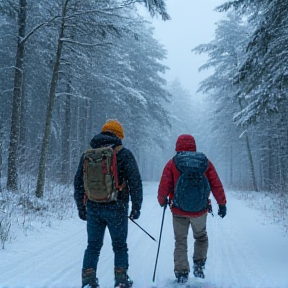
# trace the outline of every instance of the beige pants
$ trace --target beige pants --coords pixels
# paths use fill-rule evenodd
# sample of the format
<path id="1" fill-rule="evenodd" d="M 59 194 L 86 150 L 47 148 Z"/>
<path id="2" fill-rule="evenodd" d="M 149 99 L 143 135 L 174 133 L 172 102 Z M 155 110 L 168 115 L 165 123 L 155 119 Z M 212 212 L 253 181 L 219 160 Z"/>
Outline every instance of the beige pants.
<path id="1" fill-rule="evenodd" d="M 194 240 L 194 249 L 193 260 L 207 259 L 208 241 L 208 237 L 206 227 L 207 213 L 199 217 L 189 217 L 173 215 L 173 224 L 175 240 L 174 261 L 174 271 L 181 271 L 186 270 L 190 272 L 190 269 L 187 254 L 188 251 L 187 240 L 189 226 L 191 225 L 193 233 Z"/>

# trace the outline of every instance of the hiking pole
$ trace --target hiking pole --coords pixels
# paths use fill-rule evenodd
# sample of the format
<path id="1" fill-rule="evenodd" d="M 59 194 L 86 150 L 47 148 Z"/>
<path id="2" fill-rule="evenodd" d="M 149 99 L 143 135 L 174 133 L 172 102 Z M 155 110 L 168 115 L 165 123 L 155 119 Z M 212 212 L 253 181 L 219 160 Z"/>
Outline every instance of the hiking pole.
<path id="1" fill-rule="evenodd" d="M 155 283 L 156 268 L 157 266 L 158 258 L 160 247 L 161 240 L 163 227 L 164 221 L 165 209 L 166 211 L 167 205 L 168 203 L 166 202 L 165 206 L 164 206 L 162 219 L 160 233 L 158 246 L 156 258 L 154 270 L 152 282 Z"/>
<path id="2" fill-rule="evenodd" d="M 143 231 L 153 240 L 156 242 L 157 242 L 155 238 L 153 237 L 145 230 L 137 223 L 132 219 L 133 218 L 127 217 L 135 224 Z"/>

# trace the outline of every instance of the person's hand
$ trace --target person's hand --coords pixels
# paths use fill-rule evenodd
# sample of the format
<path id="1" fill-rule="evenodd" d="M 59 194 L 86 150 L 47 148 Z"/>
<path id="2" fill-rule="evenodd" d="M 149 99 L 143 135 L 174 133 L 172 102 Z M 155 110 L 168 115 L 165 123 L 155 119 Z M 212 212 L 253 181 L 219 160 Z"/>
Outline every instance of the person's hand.
<path id="1" fill-rule="evenodd" d="M 166 207 L 168 205 L 169 201 L 167 197 L 165 198 L 165 202 L 160 204 L 161 207 Z"/>
<path id="2" fill-rule="evenodd" d="M 208 209 L 208 213 L 211 213 L 212 216 L 214 216 L 213 211 L 212 205 L 210 201 L 209 200 Z"/>
<path id="3" fill-rule="evenodd" d="M 81 220 L 86 221 L 87 221 L 87 213 L 86 208 L 84 205 L 80 208 L 78 208 L 78 215 Z"/>
<path id="4" fill-rule="evenodd" d="M 221 218 L 224 218 L 226 216 L 227 210 L 226 205 L 219 205 L 218 214 Z"/>
<path id="5" fill-rule="evenodd" d="M 135 220 L 139 218 L 140 216 L 140 210 L 132 209 L 129 217 L 131 220 Z"/>

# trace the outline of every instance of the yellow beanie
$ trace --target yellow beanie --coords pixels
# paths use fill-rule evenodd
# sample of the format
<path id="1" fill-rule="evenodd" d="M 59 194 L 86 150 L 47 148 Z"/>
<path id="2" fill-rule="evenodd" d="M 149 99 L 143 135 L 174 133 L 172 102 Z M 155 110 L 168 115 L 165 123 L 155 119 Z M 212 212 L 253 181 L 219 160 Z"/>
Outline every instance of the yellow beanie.
<path id="1" fill-rule="evenodd" d="M 118 138 L 123 139 L 124 137 L 124 132 L 122 127 L 120 123 L 116 120 L 108 120 L 103 126 L 101 132 L 111 132 L 115 134 Z"/>

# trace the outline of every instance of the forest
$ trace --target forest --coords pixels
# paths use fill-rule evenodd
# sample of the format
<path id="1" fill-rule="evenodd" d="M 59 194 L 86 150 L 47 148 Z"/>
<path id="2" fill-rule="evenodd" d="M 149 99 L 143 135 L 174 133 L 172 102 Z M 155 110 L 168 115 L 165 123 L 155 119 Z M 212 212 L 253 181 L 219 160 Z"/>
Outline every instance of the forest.
<path id="1" fill-rule="evenodd" d="M 233 0 L 214 8 L 224 16 L 217 24 L 214 39 L 208 43 L 201 43 L 196 47 L 191 47 L 191 53 L 206 54 L 209 59 L 198 69 L 211 71 L 210 75 L 199 84 L 198 93 L 203 94 L 203 103 L 199 104 L 191 91 L 187 91 L 178 80 L 168 82 L 165 78 L 165 73 L 169 68 L 162 63 L 167 56 L 166 48 L 153 36 L 153 24 L 138 13 L 138 6 L 144 6 L 150 13 L 151 19 L 156 16 L 161 17 L 163 21 L 171 21 L 164 0 L 99 0 L 95 1 L 71 0 L 1 0 L 0 5 L 0 201 L 2 211 L 7 210 L 9 199 L 16 194 L 19 202 L 27 208 L 42 209 L 41 199 L 50 199 L 56 186 L 60 198 L 65 199 L 67 190 L 72 191 L 71 187 L 80 156 L 89 145 L 91 138 L 100 131 L 106 120 L 115 119 L 120 121 L 125 131 L 124 143 L 135 155 L 144 181 L 158 181 L 166 161 L 173 155 L 177 136 L 185 132 L 194 135 L 199 150 L 205 152 L 215 165 L 225 187 L 236 190 L 263 191 L 283 195 L 288 189 L 288 108 L 287 104 L 288 70 L 287 30 L 288 26 L 288 6 L 286 0 Z"/>

